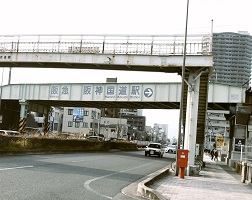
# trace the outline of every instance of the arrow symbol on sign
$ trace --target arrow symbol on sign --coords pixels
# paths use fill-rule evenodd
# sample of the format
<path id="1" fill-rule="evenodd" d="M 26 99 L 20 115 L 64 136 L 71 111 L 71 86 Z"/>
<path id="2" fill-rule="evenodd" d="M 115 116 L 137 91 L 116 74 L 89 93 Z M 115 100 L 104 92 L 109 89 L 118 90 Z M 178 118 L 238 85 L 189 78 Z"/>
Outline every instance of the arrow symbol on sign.
<path id="1" fill-rule="evenodd" d="M 150 88 L 146 88 L 144 92 L 144 95 L 149 98 L 150 97 L 152 96 L 153 92 L 154 91 Z"/>

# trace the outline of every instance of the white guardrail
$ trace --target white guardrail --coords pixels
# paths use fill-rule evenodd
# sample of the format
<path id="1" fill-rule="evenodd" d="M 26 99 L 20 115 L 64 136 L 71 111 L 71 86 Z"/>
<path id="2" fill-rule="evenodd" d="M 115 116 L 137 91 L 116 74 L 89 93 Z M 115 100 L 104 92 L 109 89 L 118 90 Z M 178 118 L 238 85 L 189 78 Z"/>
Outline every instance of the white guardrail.
<path id="1" fill-rule="evenodd" d="M 0 52 L 38 52 L 45 53 L 43 52 L 56 53 L 83 53 L 106 54 L 130 54 L 153 55 L 179 55 L 183 54 L 184 46 L 184 35 L 0 35 Z M 187 54 L 210 54 L 212 50 L 212 38 L 210 34 L 197 34 L 193 35 L 188 35 L 186 44 Z"/>

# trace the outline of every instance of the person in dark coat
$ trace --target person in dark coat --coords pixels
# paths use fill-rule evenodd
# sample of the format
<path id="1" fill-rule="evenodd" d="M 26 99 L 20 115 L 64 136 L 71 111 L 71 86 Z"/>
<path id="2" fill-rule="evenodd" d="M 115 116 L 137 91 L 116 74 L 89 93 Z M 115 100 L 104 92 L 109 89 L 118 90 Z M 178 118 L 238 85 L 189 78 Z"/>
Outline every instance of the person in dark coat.
<path id="1" fill-rule="evenodd" d="M 210 153 L 211 157 L 211 160 L 213 160 L 214 156 L 214 149 L 212 149 Z"/>
<path id="2" fill-rule="evenodd" d="M 218 161 L 218 150 L 216 149 L 214 149 L 214 160 Z"/>

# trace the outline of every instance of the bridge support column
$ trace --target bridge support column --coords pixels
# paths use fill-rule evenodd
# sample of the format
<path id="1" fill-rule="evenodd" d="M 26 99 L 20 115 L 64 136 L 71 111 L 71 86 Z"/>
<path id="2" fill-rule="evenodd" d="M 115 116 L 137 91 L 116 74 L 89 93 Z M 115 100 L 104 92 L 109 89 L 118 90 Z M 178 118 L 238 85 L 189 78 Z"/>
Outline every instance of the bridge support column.
<path id="1" fill-rule="evenodd" d="M 29 105 L 27 101 L 25 100 L 21 100 L 19 101 L 20 107 L 20 113 L 19 128 L 19 132 L 23 134 L 25 132 L 27 119 L 27 115 L 28 105 Z"/>
<path id="2" fill-rule="evenodd" d="M 46 109 L 44 109 L 44 136 L 49 136 L 50 122 L 50 107 L 46 107 Z"/>
<path id="3" fill-rule="evenodd" d="M 190 73 L 189 76 L 188 82 L 186 82 L 188 85 L 187 104 L 185 129 L 184 148 L 189 150 L 188 159 L 188 165 L 187 174 L 188 176 L 197 173 L 197 170 L 195 165 L 195 161 L 196 141 L 197 130 L 198 110 L 199 97 L 200 79 L 200 75 L 204 72 L 193 72 L 195 73 Z"/>

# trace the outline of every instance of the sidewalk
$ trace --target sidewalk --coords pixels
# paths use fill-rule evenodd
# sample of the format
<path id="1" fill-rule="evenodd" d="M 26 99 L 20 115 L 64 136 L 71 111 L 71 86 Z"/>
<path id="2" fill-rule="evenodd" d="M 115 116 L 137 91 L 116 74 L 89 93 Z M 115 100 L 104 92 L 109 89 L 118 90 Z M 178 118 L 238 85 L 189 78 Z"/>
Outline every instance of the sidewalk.
<path id="1" fill-rule="evenodd" d="M 187 176 L 183 179 L 177 176 L 170 172 L 169 175 L 155 182 L 151 185 L 149 187 L 157 192 L 166 199 L 175 200 L 200 200 L 204 199 L 209 200 L 215 200 L 219 199 L 224 200 L 235 200 L 239 199 L 246 200 L 252 200 L 252 184 L 245 184 L 240 182 L 241 175 L 236 173 L 234 170 L 222 162 L 218 161 L 212 161 L 208 155 L 205 155 L 204 158 L 206 165 L 200 172 L 200 176 Z"/>

